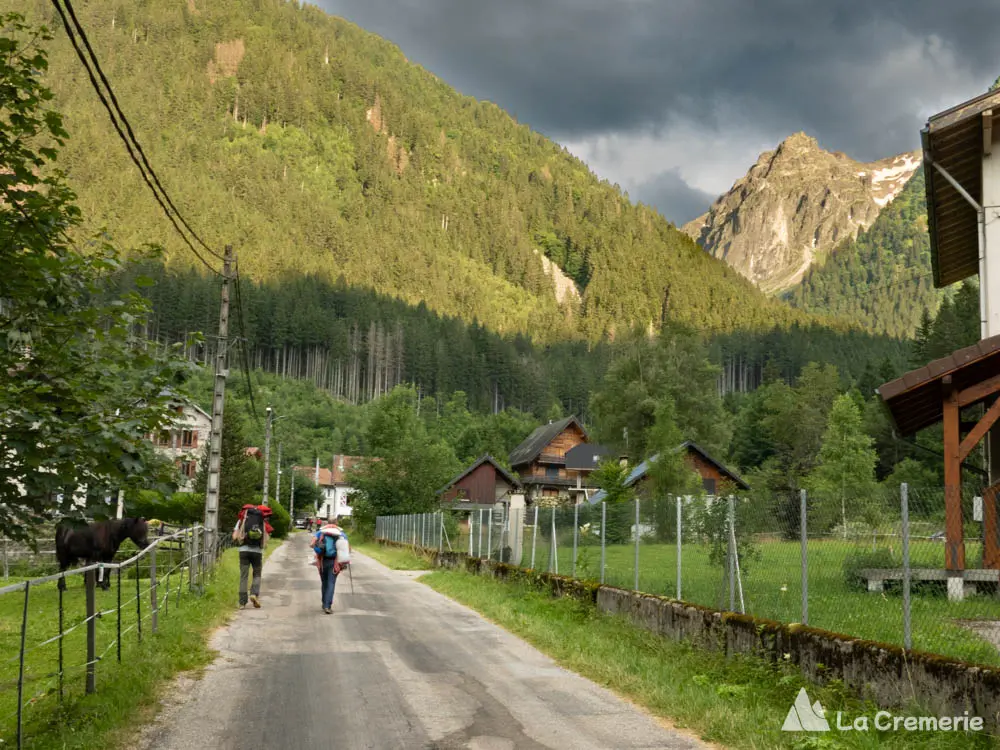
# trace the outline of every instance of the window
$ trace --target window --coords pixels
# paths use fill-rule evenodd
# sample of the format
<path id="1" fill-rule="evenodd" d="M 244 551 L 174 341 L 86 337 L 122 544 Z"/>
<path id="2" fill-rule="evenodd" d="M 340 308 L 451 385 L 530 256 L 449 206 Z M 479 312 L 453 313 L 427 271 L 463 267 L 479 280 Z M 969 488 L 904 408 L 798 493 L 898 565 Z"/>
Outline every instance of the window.
<path id="1" fill-rule="evenodd" d="M 169 447 L 171 444 L 171 436 L 170 432 L 165 430 L 160 432 L 157 436 L 156 441 L 156 445 L 164 447 Z"/>
<path id="2" fill-rule="evenodd" d="M 181 434 L 181 443 L 182 447 L 188 448 L 197 447 L 197 432 L 193 430 L 183 430 Z"/>
<path id="3" fill-rule="evenodd" d="M 559 478 L 559 466 L 546 466 L 545 473 L 546 478 Z"/>
<path id="4" fill-rule="evenodd" d="M 177 464 L 182 476 L 191 479 L 195 477 L 197 473 L 197 461 L 182 461 Z"/>
<path id="5" fill-rule="evenodd" d="M 716 492 L 716 480 L 713 478 L 703 478 L 702 481 L 703 488 L 707 494 L 714 495 Z"/>

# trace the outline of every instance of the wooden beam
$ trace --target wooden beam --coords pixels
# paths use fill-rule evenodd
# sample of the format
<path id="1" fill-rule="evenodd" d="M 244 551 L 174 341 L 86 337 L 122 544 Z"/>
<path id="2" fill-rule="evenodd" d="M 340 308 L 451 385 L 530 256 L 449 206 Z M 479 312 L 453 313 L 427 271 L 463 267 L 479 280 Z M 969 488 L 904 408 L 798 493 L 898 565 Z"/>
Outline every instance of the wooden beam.
<path id="1" fill-rule="evenodd" d="M 989 109 L 982 113 L 983 139 L 983 153 L 986 155 L 990 155 L 992 146 L 992 126 L 993 110 Z"/>
<path id="2" fill-rule="evenodd" d="M 967 388 L 958 393 L 958 406 L 962 408 L 978 402 L 993 394 L 1000 392 L 1000 375 L 997 375 Z"/>
<path id="3" fill-rule="evenodd" d="M 992 484 L 983 494 L 984 545 L 983 556 L 983 567 L 989 569 L 1000 569 L 1000 529 L 998 523 L 997 495 L 1000 484 Z"/>
<path id="4" fill-rule="evenodd" d="M 961 468 L 959 427 L 960 417 L 959 394 L 954 388 L 951 375 L 942 378 L 943 394 L 945 518 L 945 566 L 948 571 L 963 571 L 965 567 L 965 556 L 961 496 Z"/>
<path id="5" fill-rule="evenodd" d="M 991 427 L 995 424 L 1000 416 L 1000 399 L 997 399 L 978 422 L 965 439 L 962 440 L 959 447 L 959 457 L 962 462 L 989 431 Z"/>

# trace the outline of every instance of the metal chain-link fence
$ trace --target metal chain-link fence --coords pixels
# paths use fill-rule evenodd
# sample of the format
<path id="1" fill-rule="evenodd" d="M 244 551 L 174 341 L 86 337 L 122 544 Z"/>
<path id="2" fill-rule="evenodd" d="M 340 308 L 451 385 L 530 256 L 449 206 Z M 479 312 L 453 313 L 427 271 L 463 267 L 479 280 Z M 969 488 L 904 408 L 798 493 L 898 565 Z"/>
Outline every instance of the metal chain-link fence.
<path id="1" fill-rule="evenodd" d="M 506 505 L 430 514 L 379 517 L 377 538 L 424 547 L 464 552 L 470 555 L 673 598 L 721 610 L 740 612 L 785 623 L 801 623 L 858 638 L 887 643 L 986 664 L 1000 665 L 1000 570 L 984 561 L 984 538 L 990 524 L 981 486 L 965 486 L 962 493 L 965 571 L 946 570 L 945 502 L 943 489 L 881 486 L 864 490 L 751 492 L 725 497 L 664 497 L 626 502 L 509 510 Z"/>

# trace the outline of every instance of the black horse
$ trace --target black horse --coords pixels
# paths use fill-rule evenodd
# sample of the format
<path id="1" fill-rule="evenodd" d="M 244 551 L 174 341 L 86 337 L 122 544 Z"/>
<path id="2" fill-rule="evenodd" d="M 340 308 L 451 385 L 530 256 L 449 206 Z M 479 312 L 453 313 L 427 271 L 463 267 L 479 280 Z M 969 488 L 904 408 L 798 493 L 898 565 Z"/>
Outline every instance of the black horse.
<path id="1" fill-rule="evenodd" d="M 141 550 L 149 545 L 147 520 L 140 518 L 124 518 L 114 520 L 93 522 L 88 525 L 71 525 L 65 522 L 60 523 L 56 529 L 56 553 L 60 571 L 64 571 L 76 562 L 82 560 L 88 565 L 100 562 L 111 563 L 124 539 L 131 539 Z M 106 590 L 110 587 L 109 576 L 104 576 L 101 586 Z M 58 584 L 60 589 L 65 590 L 65 578 L 60 578 Z"/>

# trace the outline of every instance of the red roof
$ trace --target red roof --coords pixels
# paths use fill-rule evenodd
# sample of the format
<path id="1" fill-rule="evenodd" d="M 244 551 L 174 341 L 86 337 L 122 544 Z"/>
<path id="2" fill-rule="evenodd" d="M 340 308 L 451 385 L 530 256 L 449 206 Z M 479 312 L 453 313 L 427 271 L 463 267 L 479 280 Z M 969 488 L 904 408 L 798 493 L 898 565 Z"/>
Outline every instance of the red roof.
<path id="1" fill-rule="evenodd" d="M 335 455 L 333 469 L 319 468 L 319 486 L 327 486 L 344 485 L 348 484 L 347 475 L 351 470 L 366 459 L 366 457 L 341 455 Z M 293 470 L 311 481 L 315 481 L 316 475 L 316 467 L 304 466 L 294 466 Z"/>

